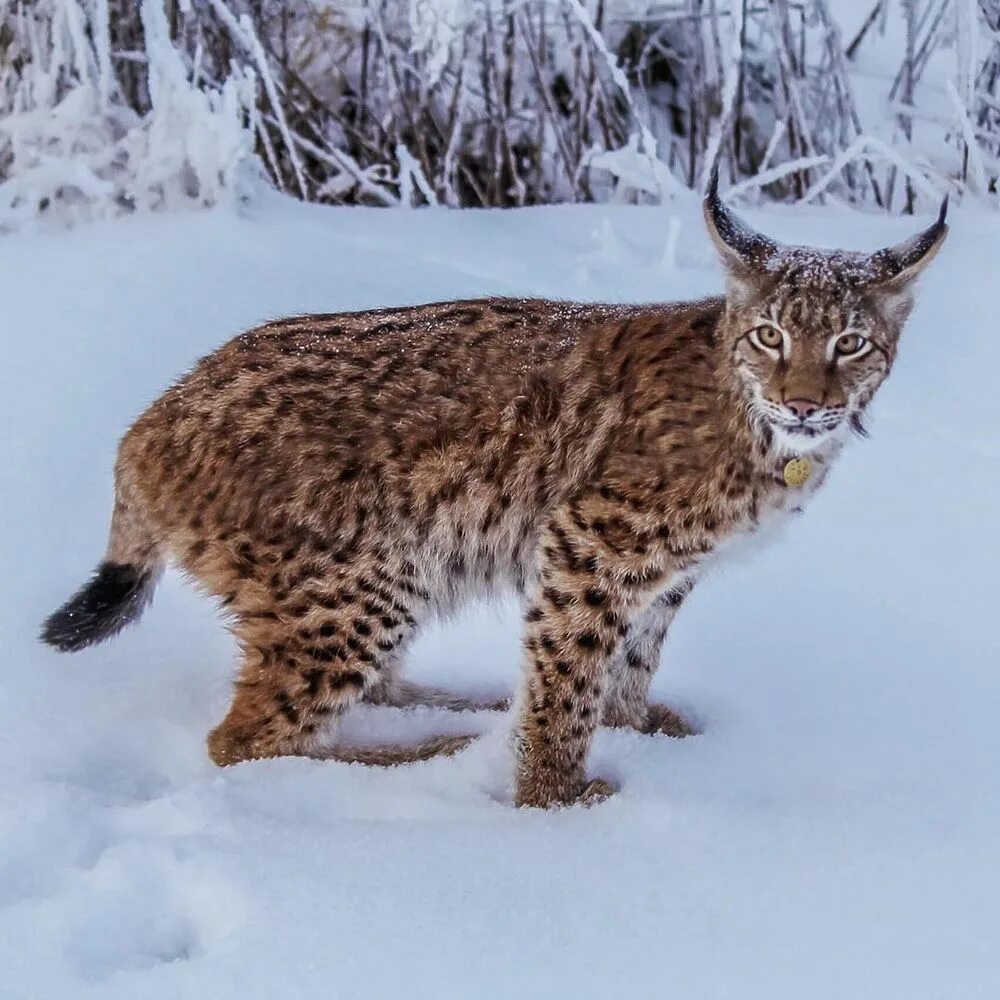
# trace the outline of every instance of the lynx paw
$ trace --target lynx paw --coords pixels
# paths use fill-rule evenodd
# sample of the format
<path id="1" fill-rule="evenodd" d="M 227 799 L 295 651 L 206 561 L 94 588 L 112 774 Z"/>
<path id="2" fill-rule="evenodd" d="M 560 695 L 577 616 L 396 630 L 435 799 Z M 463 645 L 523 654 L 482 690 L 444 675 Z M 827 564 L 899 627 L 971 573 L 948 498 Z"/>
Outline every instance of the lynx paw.
<path id="1" fill-rule="evenodd" d="M 604 802 L 618 791 L 617 787 L 611 783 L 601 778 L 595 778 L 588 782 L 578 797 L 577 802 L 587 807 Z"/>
<path id="2" fill-rule="evenodd" d="M 653 704 L 649 706 L 644 732 L 648 734 L 663 734 L 673 738 L 682 738 L 696 734 L 697 730 L 678 712 L 666 705 Z"/>
<path id="3" fill-rule="evenodd" d="M 589 807 L 604 801 L 614 794 L 618 790 L 612 783 L 600 778 L 596 778 L 572 786 L 568 789 L 561 785 L 543 787 L 529 781 L 521 781 L 515 799 L 515 805 L 519 807 L 546 808 L 563 808 L 579 804 Z"/>

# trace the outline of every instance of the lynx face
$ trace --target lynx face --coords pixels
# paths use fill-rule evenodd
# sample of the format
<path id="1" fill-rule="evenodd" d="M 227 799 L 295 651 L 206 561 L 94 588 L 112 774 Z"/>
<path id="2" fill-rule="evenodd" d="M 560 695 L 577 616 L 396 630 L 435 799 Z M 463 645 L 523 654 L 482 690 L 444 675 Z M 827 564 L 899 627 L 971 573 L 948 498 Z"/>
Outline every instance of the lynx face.
<path id="1" fill-rule="evenodd" d="M 744 226 L 720 201 L 714 176 L 705 203 L 706 223 L 727 271 L 727 311 L 723 332 L 739 383 L 745 392 L 748 411 L 781 452 L 801 453 L 812 450 L 850 427 L 863 434 L 862 414 L 891 369 L 901 329 L 912 307 L 911 284 L 937 252 L 946 234 L 946 200 L 935 224 L 903 244 L 868 254 L 781 246 Z"/>
<path id="2" fill-rule="evenodd" d="M 877 295 L 865 297 L 836 280 L 836 262 L 827 260 L 823 283 L 803 277 L 803 271 L 815 272 L 817 259 L 811 258 L 806 269 L 794 258 L 783 270 L 768 293 L 734 311 L 731 329 L 733 363 L 747 394 L 749 409 L 761 425 L 769 428 L 777 444 L 785 451 L 802 452 L 817 448 L 831 436 L 852 427 L 860 431 L 863 412 L 890 371 L 900 328 L 884 319 Z"/>

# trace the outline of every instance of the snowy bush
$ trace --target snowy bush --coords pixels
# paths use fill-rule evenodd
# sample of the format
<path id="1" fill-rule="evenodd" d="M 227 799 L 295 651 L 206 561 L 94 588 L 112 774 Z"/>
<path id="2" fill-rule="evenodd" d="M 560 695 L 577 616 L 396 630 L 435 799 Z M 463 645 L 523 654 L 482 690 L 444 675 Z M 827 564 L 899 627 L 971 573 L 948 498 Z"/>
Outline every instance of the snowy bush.
<path id="1" fill-rule="evenodd" d="M 108 0 L 17 0 L 3 9 L 0 63 L 2 70 L 0 136 L 0 227 L 9 229 L 52 217 L 72 221 L 130 210 L 169 207 L 189 202 L 208 205 L 239 195 L 252 168 L 253 134 L 248 124 L 255 105 L 256 84 L 252 74 L 237 67 L 218 85 L 199 77 L 198 67 L 173 43 L 161 0 L 143 0 L 139 9 L 144 41 L 141 51 L 113 50 Z M 144 105 L 129 100 L 113 66 L 124 59 L 143 66 Z"/>
<path id="2" fill-rule="evenodd" d="M 13 227 L 41 218 L 72 219 L 189 203 L 211 204 L 243 195 L 258 172 L 279 188 L 307 200 L 372 204 L 514 205 L 584 200 L 660 200 L 681 188 L 698 188 L 718 155 L 730 180 L 755 196 L 790 200 L 834 198 L 903 212 L 927 206 L 947 189 L 991 195 L 1000 171 L 1000 0 L 768 0 L 367 0 L 0 0 L 0 226 Z"/>

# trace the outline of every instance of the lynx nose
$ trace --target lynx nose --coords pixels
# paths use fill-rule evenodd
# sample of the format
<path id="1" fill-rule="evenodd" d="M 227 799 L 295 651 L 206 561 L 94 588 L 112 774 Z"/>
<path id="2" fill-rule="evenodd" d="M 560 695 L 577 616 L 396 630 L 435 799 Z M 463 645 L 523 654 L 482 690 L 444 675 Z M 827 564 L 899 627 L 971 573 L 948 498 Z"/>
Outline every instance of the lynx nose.
<path id="1" fill-rule="evenodd" d="M 806 399 L 792 399 L 785 400 L 784 404 L 799 420 L 805 420 L 814 414 L 821 408 L 821 404 L 812 400 Z"/>

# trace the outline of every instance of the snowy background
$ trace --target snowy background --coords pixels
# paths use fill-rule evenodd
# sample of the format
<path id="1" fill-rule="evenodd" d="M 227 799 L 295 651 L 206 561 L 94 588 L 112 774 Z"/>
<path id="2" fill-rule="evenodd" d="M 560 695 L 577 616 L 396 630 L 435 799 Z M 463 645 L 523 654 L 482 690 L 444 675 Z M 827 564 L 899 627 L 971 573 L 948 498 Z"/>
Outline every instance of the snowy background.
<path id="1" fill-rule="evenodd" d="M 273 196 L 239 217 L 223 212 L 138 218 L 0 242 L 6 358 L 0 371 L 5 471 L 0 500 L 3 677 L 0 692 L 0 997 L 614 997 L 994 998 L 1000 991 L 996 944 L 1000 936 L 1000 651 L 996 626 L 1000 461 L 990 380 L 1000 364 L 994 289 L 1000 225 L 974 211 L 957 212 L 948 245 L 926 275 L 897 366 L 875 407 L 872 440 L 852 445 L 808 514 L 768 553 L 701 584 L 677 620 L 653 693 L 692 712 L 705 732 L 685 741 L 601 731 L 591 768 L 623 783 L 622 793 L 598 808 L 539 815 L 509 806 L 508 718 L 371 709 L 357 716 L 350 735 L 379 739 L 481 725 L 491 737 L 456 758 L 387 771 L 288 759 L 215 770 L 202 748 L 206 732 L 225 710 L 235 651 L 211 607 L 171 575 L 141 624 L 106 646 L 65 658 L 36 644 L 36 626 L 87 574 L 104 548 L 115 441 L 125 426 L 191 360 L 253 322 L 292 311 L 346 309 L 490 292 L 637 300 L 694 296 L 720 287 L 694 197 L 678 209 L 578 206 L 505 212 L 394 211 L 310 206 Z M 413 664 L 415 676 L 473 693 L 511 692 L 518 678 L 517 625 L 510 608 L 474 613 L 423 638 Z M 914 222 L 790 208 L 750 216 L 778 237 L 867 248 L 903 237 Z M 676 259 L 663 259 L 670 218 L 680 221 Z"/>
<path id="2" fill-rule="evenodd" d="M 1000 362 L 996 299 L 1000 220 L 995 212 L 999 8 L 990 0 L 812 0 L 791 4 L 386 0 L 365 4 L 226 0 L 0 0 L 0 300 L 5 351 L 0 366 L 0 753 L 0 998 L 240 998 L 688 997 L 783 1000 L 1000 997 L 1000 634 L 996 627 L 1000 463 L 994 381 Z M 210 604 L 169 574 L 141 624 L 106 646 L 65 658 L 37 644 L 37 626 L 88 574 L 104 550 L 116 441 L 132 419 L 196 358 L 266 318 L 490 294 L 638 301 L 685 299 L 721 290 L 693 191 L 717 150 L 749 220 L 779 239 L 869 250 L 910 235 L 948 190 L 958 203 L 946 248 L 926 273 L 894 373 L 873 408 L 872 440 L 853 443 L 809 512 L 773 549 L 702 582 L 677 620 L 652 694 L 688 712 L 704 731 L 685 742 L 602 730 L 590 768 L 623 784 L 601 807 L 539 814 L 510 807 L 509 717 L 360 709 L 346 728 L 352 740 L 393 740 L 478 726 L 487 737 L 456 758 L 385 771 L 287 758 L 215 770 L 203 742 L 227 706 L 236 649 Z M 471 695 L 512 693 L 520 675 L 516 610 L 503 606 L 473 609 L 419 640 L 412 675 Z M 456 211 L 453 207 L 550 202 L 552 206 Z"/>
<path id="3" fill-rule="evenodd" d="M 42 227 L 142 210 L 232 203 L 268 184 L 306 201 L 387 206 L 511 207 L 558 202 L 664 203 L 686 189 L 699 189 L 717 157 L 725 180 L 738 183 L 743 198 L 863 206 L 896 212 L 931 211 L 946 190 L 991 200 L 1000 174 L 1000 0 L 400 0 L 4 0 L 0 5 L 0 230 Z"/>

